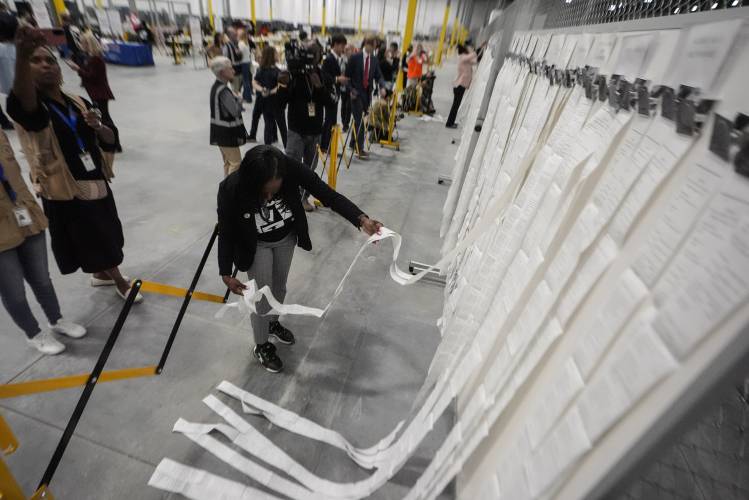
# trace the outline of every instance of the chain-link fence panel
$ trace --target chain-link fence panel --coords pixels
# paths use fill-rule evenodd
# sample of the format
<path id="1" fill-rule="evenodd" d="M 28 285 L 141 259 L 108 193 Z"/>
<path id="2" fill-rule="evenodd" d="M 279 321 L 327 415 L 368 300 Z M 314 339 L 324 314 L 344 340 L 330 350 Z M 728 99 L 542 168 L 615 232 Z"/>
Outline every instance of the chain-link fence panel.
<path id="1" fill-rule="evenodd" d="M 749 378 L 741 385 L 729 388 L 716 407 L 710 409 L 709 414 L 694 425 L 678 439 L 674 445 L 658 454 L 646 472 L 632 482 L 618 500 L 744 500 L 749 499 Z"/>

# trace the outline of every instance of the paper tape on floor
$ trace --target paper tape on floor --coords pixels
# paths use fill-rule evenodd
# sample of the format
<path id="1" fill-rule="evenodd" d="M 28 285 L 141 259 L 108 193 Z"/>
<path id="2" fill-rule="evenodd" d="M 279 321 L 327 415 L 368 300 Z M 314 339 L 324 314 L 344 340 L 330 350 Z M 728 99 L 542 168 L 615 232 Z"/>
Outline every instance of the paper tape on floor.
<path id="1" fill-rule="evenodd" d="M 239 388 L 227 381 L 223 381 L 217 386 L 218 390 L 240 401 L 244 412 L 249 413 L 261 414 L 273 424 L 302 436 L 320 441 L 345 451 L 351 459 L 363 468 L 370 469 L 375 467 L 378 454 L 389 447 L 393 442 L 405 422 L 399 422 L 391 433 L 374 446 L 362 449 L 356 448 L 339 433 L 324 427 L 295 413 L 280 407 Z"/>
<path id="2" fill-rule="evenodd" d="M 192 500 L 281 500 L 280 498 L 257 489 L 207 472 L 203 470 L 186 466 L 178 462 L 165 458 L 160 462 L 148 483 L 151 486 L 167 491 L 180 494 Z"/>

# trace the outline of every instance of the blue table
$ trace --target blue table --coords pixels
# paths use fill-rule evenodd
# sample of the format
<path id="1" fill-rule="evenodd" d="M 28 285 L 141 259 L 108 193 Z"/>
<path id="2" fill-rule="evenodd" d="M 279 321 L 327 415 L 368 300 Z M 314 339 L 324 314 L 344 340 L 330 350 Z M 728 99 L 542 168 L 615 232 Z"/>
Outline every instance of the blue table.
<path id="1" fill-rule="evenodd" d="M 107 62 L 131 66 L 150 66 L 154 65 L 152 49 L 149 45 L 136 43 L 122 42 L 112 42 L 104 44 L 104 58 Z"/>

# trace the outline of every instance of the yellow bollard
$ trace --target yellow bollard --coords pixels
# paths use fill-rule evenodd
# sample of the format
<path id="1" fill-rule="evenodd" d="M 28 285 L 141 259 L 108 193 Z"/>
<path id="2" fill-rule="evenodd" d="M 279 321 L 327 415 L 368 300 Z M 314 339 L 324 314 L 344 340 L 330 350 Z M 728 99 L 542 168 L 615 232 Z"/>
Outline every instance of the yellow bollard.
<path id="1" fill-rule="evenodd" d="M 0 499 L 5 500 L 25 500 L 25 497 L 20 487 L 17 483 L 14 477 L 2 458 L 0 458 Z M 14 452 L 18 447 L 18 442 L 4 418 L 0 414 L 0 455 L 8 455 Z"/>
<path id="2" fill-rule="evenodd" d="M 340 133 L 340 127 L 335 124 L 333 131 L 329 148 L 328 184 L 332 189 L 336 188 L 338 169 L 338 145 Z"/>

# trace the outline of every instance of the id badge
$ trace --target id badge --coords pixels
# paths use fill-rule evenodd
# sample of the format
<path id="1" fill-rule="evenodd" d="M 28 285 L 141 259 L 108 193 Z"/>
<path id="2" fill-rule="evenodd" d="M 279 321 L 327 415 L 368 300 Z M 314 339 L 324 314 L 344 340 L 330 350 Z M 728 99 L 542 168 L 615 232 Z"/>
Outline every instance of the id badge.
<path id="1" fill-rule="evenodd" d="M 83 164 L 84 168 L 87 172 L 91 172 L 95 170 L 96 170 L 96 166 L 91 156 L 88 152 L 80 154 L 80 158 Z"/>
<path id="2" fill-rule="evenodd" d="M 33 221 L 32 220 L 31 215 L 28 209 L 24 207 L 15 207 L 13 210 L 18 226 L 22 228 L 26 227 L 31 225 Z"/>
<path id="3" fill-rule="evenodd" d="M 316 111 L 315 104 L 313 103 L 308 103 L 308 113 L 309 117 L 315 117 L 316 115 Z"/>

